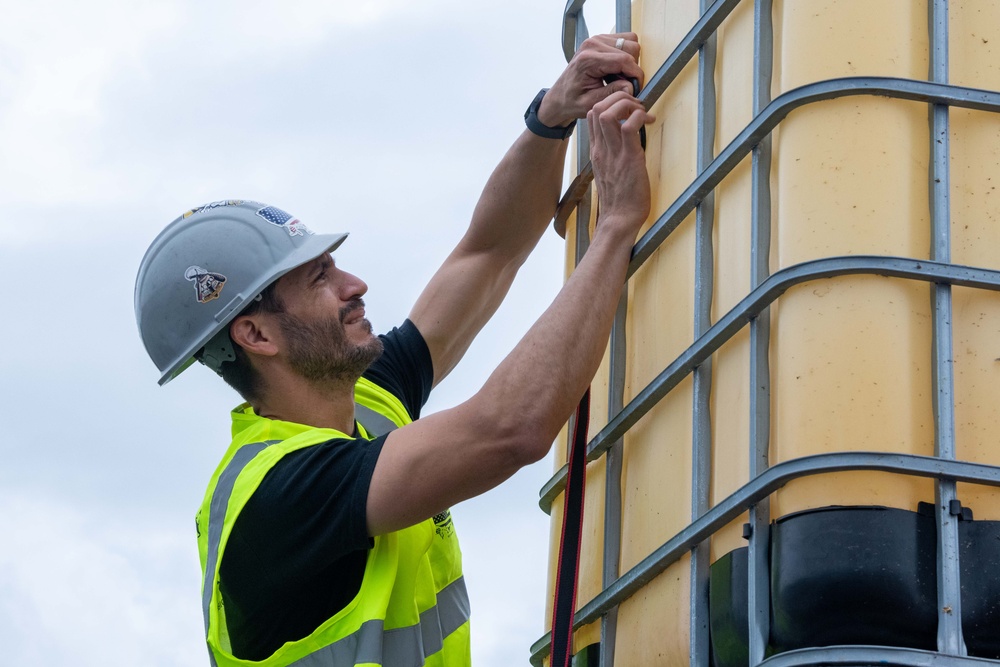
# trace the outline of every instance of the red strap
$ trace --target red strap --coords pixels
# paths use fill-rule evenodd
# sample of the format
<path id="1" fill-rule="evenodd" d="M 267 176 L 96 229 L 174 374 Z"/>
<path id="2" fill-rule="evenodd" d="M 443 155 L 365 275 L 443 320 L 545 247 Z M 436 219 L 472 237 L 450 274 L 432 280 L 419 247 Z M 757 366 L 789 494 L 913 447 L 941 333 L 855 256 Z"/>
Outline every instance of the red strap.
<path id="1" fill-rule="evenodd" d="M 550 667 L 570 667 L 572 655 L 573 621 L 575 612 L 585 493 L 587 432 L 589 420 L 590 392 L 589 387 L 576 410 L 571 439 L 567 479 L 564 495 L 563 523 L 557 567 L 552 619 Z"/>

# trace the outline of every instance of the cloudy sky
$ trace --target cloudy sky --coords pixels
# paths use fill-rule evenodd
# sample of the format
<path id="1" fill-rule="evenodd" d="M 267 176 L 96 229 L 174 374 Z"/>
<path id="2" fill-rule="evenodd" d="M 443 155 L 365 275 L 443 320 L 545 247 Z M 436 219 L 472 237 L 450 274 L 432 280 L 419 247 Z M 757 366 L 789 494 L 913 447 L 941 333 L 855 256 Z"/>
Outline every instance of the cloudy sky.
<path id="1" fill-rule="evenodd" d="M 163 389 L 138 339 L 132 307 L 134 275 L 146 246 L 167 222 L 194 205 L 223 198 L 256 198 L 286 208 L 318 232 L 350 231 L 337 263 L 369 282 L 368 311 L 374 325 L 383 330 L 403 320 L 416 294 L 459 237 L 490 170 L 523 127 L 522 111 L 539 88 L 551 84 L 563 65 L 560 47 L 562 0 L 517 0 L 486 4 L 439 0 L 370 2 L 126 0 L 0 0 L 4 29 L 0 35 L 0 271 L 5 281 L 5 320 L 0 329 L 0 408 L 7 431 L 0 447 L 0 642 L 4 664 L 58 666 L 206 665 L 199 607 L 199 576 L 193 517 L 211 473 L 228 443 L 228 412 L 237 396 L 206 370 L 196 367 Z M 542 634 L 548 522 L 536 505 L 538 489 L 552 470 L 544 460 L 489 494 L 454 509 L 464 547 L 474 611 L 474 657 L 478 666 L 526 664 L 529 644 Z M 550 232 L 524 270 L 504 306 L 460 367 L 439 389 L 428 409 L 451 407 L 474 391 L 554 296 L 563 272 L 561 241 Z M 591 26 L 611 27 L 611 0 L 592 0 L 587 9 Z"/>

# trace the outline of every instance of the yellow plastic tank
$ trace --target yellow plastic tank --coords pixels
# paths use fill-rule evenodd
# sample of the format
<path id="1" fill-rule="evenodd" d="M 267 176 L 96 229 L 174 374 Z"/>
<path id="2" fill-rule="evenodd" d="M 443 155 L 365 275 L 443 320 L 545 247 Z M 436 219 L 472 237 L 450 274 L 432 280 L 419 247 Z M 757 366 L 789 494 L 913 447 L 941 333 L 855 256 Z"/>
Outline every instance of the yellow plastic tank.
<path id="1" fill-rule="evenodd" d="M 816 454 L 859 451 L 935 457 L 932 282 L 868 275 L 851 275 L 803 282 L 785 291 L 769 308 L 769 466 Z M 812 260 L 862 255 L 932 260 L 932 135 L 928 103 L 868 95 L 851 95 L 808 104 L 790 112 L 770 134 L 771 161 L 765 177 L 770 204 L 769 274 Z M 933 48 L 929 5 L 923 0 L 773 0 L 771 100 L 807 84 L 850 77 L 883 77 L 928 82 Z M 620 572 L 624 574 L 692 522 L 694 380 L 688 375 L 626 433 L 622 455 Z M 626 405 L 695 341 L 696 229 L 692 210 L 629 280 L 624 401 Z M 956 286 L 952 291 L 955 458 L 1000 466 L 1000 293 Z M 1000 270 L 1000 115 L 952 107 L 949 115 L 951 263 Z M 690 665 L 691 556 L 685 554 L 619 606 L 613 663 L 620 665 Z M 715 506 L 750 482 L 750 327 L 744 326 L 711 355 L 709 506 Z M 699 57 L 696 53 L 650 108 L 659 120 L 647 130 L 653 213 L 644 231 L 698 178 L 699 102 Z M 719 321 L 752 292 L 752 167 L 749 153 L 712 190 L 712 323 Z M 791 481 L 770 495 L 771 521 L 827 507 L 872 506 L 916 512 L 920 502 L 935 503 L 934 479 L 886 472 L 855 471 L 806 476 Z M 754 120 L 755 41 L 754 2 L 737 2 L 715 32 L 714 69 L 709 80 L 715 95 L 713 156 L 720 154 Z M 948 84 L 1000 90 L 1000 3 L 951 0 L 948 10 Z M 703 15 L 700 0 L 636 0 L 632 5 L 632 30 L 640 35 L 643 67 L 650 79 Z M 603 590 L 605 457 L 589 463 L 578 606 L 583 607 Z M 1000 491 L 993 485 L 959 483 L 957 495 L 978 521 L 1000 521 Z M 714 533 L 706 544 L 711 563 L 744 546 L 745 512 Z M 608 423 L 608 357 L 592 385 L 591 438 Z M 573 215 L 566 223 L 568 273 L 572 271 L 577 226 L 596 223 Z M 552 503 L 551 569 L 558 551 L 563 494 Z M 576 650 L 605 640 L 596 621 L 576 632 Z M 556 449 L 556 470 L 566 464 L 565 436 Z"/>

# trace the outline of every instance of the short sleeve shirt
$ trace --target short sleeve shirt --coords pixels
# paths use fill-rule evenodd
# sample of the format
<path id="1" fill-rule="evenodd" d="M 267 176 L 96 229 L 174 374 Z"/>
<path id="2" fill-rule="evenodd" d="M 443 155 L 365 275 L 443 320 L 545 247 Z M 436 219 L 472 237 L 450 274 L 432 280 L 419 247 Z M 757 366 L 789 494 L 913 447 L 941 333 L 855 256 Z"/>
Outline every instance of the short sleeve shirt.
<path id="1" fill-rule="evenodd" d="M 369 550 L 373 543 L 367 532 L 366 505 L 371 476 L 386 436 L 369 441 L 362 438 L 336 439 L 288 453 L 269 470 L 235 521 L 220 567 L 220 582 L 233 654 L 244 659 L 263 660 L 288 641 L 302 639 L 348 604 L 359 591 Z M 434 378 L 428 346 L 410 320 L 381 337 L 384 351 L 363 376 L 397 397 L 415 421 L 427 399 Z"/>

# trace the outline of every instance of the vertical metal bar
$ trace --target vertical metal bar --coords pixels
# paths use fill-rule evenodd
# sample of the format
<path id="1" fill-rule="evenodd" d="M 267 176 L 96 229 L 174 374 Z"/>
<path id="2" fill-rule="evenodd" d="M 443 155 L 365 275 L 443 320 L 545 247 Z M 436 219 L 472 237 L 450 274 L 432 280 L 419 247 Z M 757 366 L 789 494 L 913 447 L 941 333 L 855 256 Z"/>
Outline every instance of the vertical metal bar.
<path id="1" fill-rule="evenodd" d="M 618 579 L 620 572 L 620 557 L 622 520 L 622 492 L 621 487 L 623 439 L 618 439 L 606 453 L 605 483 L 605 507 L 602 585 L 605 589 Z M 610 347 L 609 390 L 608 415 L 610 420 L 623 410 L 627 343 L 625 329 L 627 317 L 628 289 L 627 284 L 622 291 L 611 333 Z M 611 667 L 614 662 L 618 609 L 617 605 L 602 616 L 600 655 L 600 667 Z"/>
<path id="2" fill-rule="evenodd" d="M 620 575 L 620 564 L 622 501 L 621 478 L 622 473 L 623 439 L 618 439 L 606 453 L 605 482 L 605 508 L 602 583 L 603 588 L 610 586 Z M 627 319 L 628 289 L 627 284 L 622 291 L 611 333 L 610 348 L 608 415 L 609 421 L 623 409 L 624 403 L 625 372 L 627 357 L 627 342 L 625 328 Z M 616 641 L 618 609 L 617 605 L 602 616 L 599 661 L 600 667 L 613 667 Z M 631 32 L 631 0 L 616 0 L 616 32 Z"/>
<path id="3" fill-rule="evenodd" d="M 769 497 L 750 507 L 749 519 L 751 528 L 748 551 L 748 597 L 749 665 L 756 665 L 763 661 L 769 637 L 770 606 L 769 591 L 769 536 L 770 510 Z M 769 461 L 770 409 L 771 398 L 769 360 L 770 326 L 770 307 L 750 322 L 750 429 L 749 476 L 751 481 L 768 469 Z M 771 136 L 767 135 L 754 149 L 752 154 L 751 269 L 751 290 L 757 287 L 770 275 L 769 262 L 772 217 L 770 183 L 771 159 Z M 758 116 L 771 100 L 771 89 L 773 65 L 772 0 L 756 0 L 754 11 L 754 33 L 753 116 Z"/>
<path id="4" fill-rule="evenodd" d="M 575 256 L 577 264 L 585 253 L 590 243 L 589 226 L 591 214 L 591 188 L 590 186 L 578 206 L 577 213 L 576 242 Z M 581 172 L 589 161 L 589 133 L 586 123 L 577 123 L 577 172 Z M 576 31 L 575 38 L 576 50 L 589 36 L 588 31 L 581 7 L 577 15 L 575 25 Z"/>
<path id="5" fill-rule="evenodd" d="M 711 452 L 712 438 L 710 405 L 712 374 L 711 357 L 693 371 L 693 431 L 691 517 L 694 521 L 709 510 L 711 473 Z M 699 204 L 696 210 L 694 325 L 695 340 L 711 327 L 711 310 L 714 287 L 714 193 L 710 193 Z M 689 664 L 693 667 L 707 667 L 709 662 L 708 597 L 710 541 L 706 540 L 692 549 L 691 559 Z M 713 34 L 699 50 L 698 127 L 697 172 L 703 173 L 714 157 L 717 108 L 715 81 L 717 36 Z M 712 4 L 710 0 L 700 0 L 700 10 L 703 15 Z"/>
<path id="6" fill-rule="evenodd" d="M 958 516 L 951 514 L 951 501 L 957 499 L 955 480 L 939 480 L 936 485 L 938 622 L 937 650 L 950 655 L 967 655 L 962 635 L 958 529 Z M 932 287 L 933 321 L 933 406 L 935 429 L 935 456 L 945 459 L 955 459 L 952 335 L 952 292 L 949 284 L 937 284 Z M 930 112 L 931 137 L 930 198 L 932 233 L 931 260 L 950 263 L 950 146 L 949 109 L 947 105 L 932 105 Z M 949 54 L 948 35 L 948 0 L 932 0 L 929 5 L 930 61 L 930 79 L 938 83 L 948 83 Z"/>
<path id="7" fill-rule="evenodd" d="M 615 24 L 616 28 L 616 32 L 628 32 L 632 31 L 631 0 L 616 0 L 616 19 Z"/>

